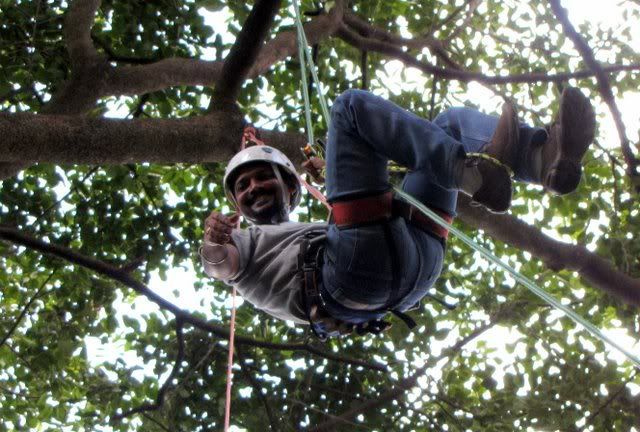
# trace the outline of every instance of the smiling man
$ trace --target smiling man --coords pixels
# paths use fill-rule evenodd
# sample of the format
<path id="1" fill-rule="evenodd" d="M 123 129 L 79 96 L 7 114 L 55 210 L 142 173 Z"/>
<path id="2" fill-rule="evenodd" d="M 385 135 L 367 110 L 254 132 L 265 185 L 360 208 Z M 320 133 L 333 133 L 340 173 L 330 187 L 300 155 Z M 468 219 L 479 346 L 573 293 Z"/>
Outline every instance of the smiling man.
<path id="1" fill-rule="evenodd" d="M 595 117 L 590 102 L 578 89 L 568 88 L 563 93 L 556 121 L 547 128 L 531 127 L 518 121 L 515 109 L 506 102 L 501 118 L 489 116 L 468 108 L 454 108 L 441 113 L 433 122 L 422 119 L 390 102 L 364 91 L 349 90 L 336 99 L 333 106 L 326 153 L 326 192 L 333 209 L 330 223 L 289 223 L 289 213 L 300 201 L 301 188 L 294 166 L 284 154 L 269 146 L 248 147 L 235 155 L 227 166 L 224 181 L 225 192 L 236 208 L 252 225 L 246 229 L 236 229 L 238 215 L 226 216 L 214 210 L 205 221 L 205 237 L 199 254 L 207 274 L 237 288 L 244 298 L 258 308 L 279 318 L 307 324 L 322 338 L 352 331 L 378 333 L 388 325 L 381 319 L 391 311 L 410 325 L 411 320 L 405 313 L 426 296 L 441 272 L 448 232 L 409 205 L 393 197 L 386 165 L 390 159 L 408 168 L 402 188 L 450 222 L 455 215 L 458 190 L 468 194 L 474 202 L 496 213 L 506 212 L 512 199 L 511 171 L 516 180 L 539 184 L 554 194 L 568 194 L 578 186 L 582 171 L 581 161 L 594 137 Z"/>

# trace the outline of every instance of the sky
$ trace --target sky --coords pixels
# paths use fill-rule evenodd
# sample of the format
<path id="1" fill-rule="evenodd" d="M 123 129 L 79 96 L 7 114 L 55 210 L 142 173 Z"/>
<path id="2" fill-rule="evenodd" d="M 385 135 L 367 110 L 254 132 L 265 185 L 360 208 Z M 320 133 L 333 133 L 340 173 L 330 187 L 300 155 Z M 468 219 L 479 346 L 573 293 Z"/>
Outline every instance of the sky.
<path id="1" fill-rule="evenodd" d="M 204 313 L 208 318 L 213 318 L 211 308 L 220 306 L 212 304 L 213 300 L 207 290 L 194 291 L 193 286 L 195 270 L 188 265 L 169 271 L 167 281 L 162 281 L 156 274 L 149 284 L 158 294 L 188 310 Z M 518 361 L 526 355 L 524 343 L 517 343 L 524 336 L 514 329 L 497 326 L 472 343 L 470 350 L 478 343 L 494 349 L 486 361 L 496 367 L 496 379 L 500 386 L 506 374 L 515 373 Z M 608 0 L 605 8 L 601 0 L 563 0 L 563 4 L 569 11 L 570 20 L 576 27 L 586 20 L 620 30 L 625 26 L 618 25 L 623 10 L 617 1 Z M 123 342 L 103 345 L 96 338 L 87 338 L 88 358 L 92 359 L 96 368 L 105 362 L 111 362 L 124 353 L 125 360 L 134 364 L 141 364 L 135 353 L 126 351 Z M 384 79 L 392 92 L 406 87 L 425 88 L 426 80 L 421 72 L 410 68 L 405 70 L 405 76 L 401 78 L 401 71 L 404 67 L 398 62 L 390 62 L 386 69 L 388 76 Z M 640 104 L 640 92 L 617 100 L 631 139 L 637 142 L 640 118 L 637 114 L 637 108 Z M 496 112 L 502 101 L 487 89 L 478 84 L 471 84 L 469 98 L 482 102 L 481 108 L 489 112 Z M 119 302 L 120 325 L 124 316 L 137 317 L 158 309 L 143 297 L 139 297 L 131 304 Z M 606 109 L 598 105 L 600 128 L 605 131 L 603 146 L 608 147 L 618 147 L 619 143 L 611 117 Z M 203 9 L 201 13 L 215 30 L 224 28 L 229 13 L 224 9 L 218 12 L 210 12 Z M 640 356 L 640 345 L 624 331 L 613 329 L 604 331 L 609 336 L 621 341 Z M 579 339 L 585 350 L 592 351 L 596 348 L 583 331 L 574 330 L 567 337 Z M 453 328 L 446 340 L 433 346 L 433 354 L 437 355 L 439 351 L 458 340 L 460 334 Z M 640 52 L 640 26 L 631 27 L 632 47 L 636 52 Z M 623 355 L 610 349 L 607 353 L 600 353 L 596 356 L 604 363 L 606 356 L 622 363 Z M 140 379 L 146 374 L 154 375 L 153 370 L 154 364 L 147 364 L 136 373 Z M 516 345 L 512 353 L 505 351 L 505 340 Z M 127 114 L 114 106 L 111 116 L 118 117 Z M 432 379 L 438 380 L 439 367 L 428 372 Z M 266 103 L 261 109 L 266 112 L 278 113 Z M 214 58 L 215 52 L 209 49 L 205 54 L 204 59 Z M 640 393 L 640 386 L 628 384 L 634 393 Z M 559 325 L 560 313 L 548 325 Z M 420 385 L 426 389 L 432 384 L 424 379 Z M 225 41 L 232 42 L 233 38 L 227 34 L 222 34 Z M 290 364 L 293 369 L 305 366 L 300 364 Z M 240 307 L 243 302 L 239 297 L 237 303 Z M 571 45 L 562 49 L 574 50 Z M 579 292 L 583 287 L 573 287 Z M 230 308 L 230 301 L 223 306 Z M 402 360 L 403 352 L 397 355 Z M 598 59 L 606 62 L 606 57 Z M 249 396 L 245 390 L 244 396 Z"/>

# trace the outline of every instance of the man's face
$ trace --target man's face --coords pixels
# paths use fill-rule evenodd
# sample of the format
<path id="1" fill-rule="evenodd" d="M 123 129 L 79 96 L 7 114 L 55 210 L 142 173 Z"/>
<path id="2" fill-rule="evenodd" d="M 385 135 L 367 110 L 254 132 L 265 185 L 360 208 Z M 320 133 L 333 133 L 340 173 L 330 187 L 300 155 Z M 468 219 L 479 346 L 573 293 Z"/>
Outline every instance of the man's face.
<path id="1" fill-rule="evenodd" d="M 278 215 L 280 207 L 280 196 L 281 192 L 279 183 L 272 168 L 269 164 L 251 166 L 241 171 L 234 183 L 234 193 L 239 209 L 242 214 L 250 219 L 254 220 L 259 224 L 271 224 Z"/>

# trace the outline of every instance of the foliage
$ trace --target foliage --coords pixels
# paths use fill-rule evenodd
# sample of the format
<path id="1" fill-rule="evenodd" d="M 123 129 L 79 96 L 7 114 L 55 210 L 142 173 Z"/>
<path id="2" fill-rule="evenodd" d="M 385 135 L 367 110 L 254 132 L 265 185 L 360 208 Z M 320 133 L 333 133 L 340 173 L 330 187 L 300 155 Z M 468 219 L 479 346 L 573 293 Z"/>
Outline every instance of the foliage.
<path id="1" fill-rule="evenodd" d="M 322 358 L 307 352 L 240 346 L 234 388 L 232 424 L 251 430 L 294 430 L 322 423 L 383 395 L 425 364 L 429 368 L 402 397 L 339 424 L 338 430 L 595 430 L 640 429 L 639 379 L 630 364 L 608 354 L 605 347 L 486 263 L 456 239 L 450 239 L 446 267 L 433 295 L 456 308 L 449 310 L 433 299 L 412 314 L 419 327 L 409 334 L 398 321 L 385 336 L 335 340 L 323 347 L 341 355 L 389 365 L 386 373 Z M 186 325 L 184 357 L 175 380 L 169 384 L 162 408 L 115 421 L 114 415 L 154 401 L 178 354 L 174 317 L 158 308 L 141 314 L 130 308 L 137 295 L 106 277 L 31 250 L 0 241 L 0 341 L 9 336 L 0 347 L 0 428 L 22 430 L 221 430 L 224 402 L 226 343 Z M 2 183 L 0 190 L 0 222 L 118 266 L 140 259 L 143 264 L 132 273 L 145 283 L 163 278 L 175 267 L 190 268 L 196 289 L 210 301 L 195 312 L 223 325 L 228 322 L 228 288 L 202 274 L 196 253 L 202 233 L 202 221 L 210 210 L 227 205 L 220 185 L 223 167 L 215 164 L 193 165 L 53 166 L 41 163 Z M 396 34 L 431 35 L 443 41 L 451 59 L 468 70 L 494 75 L 573 71 L 584 67 L 548 7 L 538 2 L 485 0 L 466 22 L 466 8 L 452 20 L 445 20 L 464 3 L 443 1 L 365 0 L 351 2 L 351 10 L 377 27 Z M 622 160 L 619 148 L 610 144 L 602 126 L 597 143 L 612 149 L 589 151 L 583 183 L 575 195 L 548 198 L 538 187 L 519 185 L 511 214 L 535 224 L 553 237 L 585 245 L 632 277 L 640 278 L 640 214 L 627 177 L 615 161 Z M 131 60 L 203 56 L 207 51 L 223 59 L 251 7 L 234 1 L 142 1 L 103 0 L 91 34 L 100 52 Z M 9 112 L 38 112 L 71 73 L 62 30 L 67 1 L 0 1 L 0 108 Z M 585 285 L 576 272 L 552 272 L 529 254 L 492 240 L 469 226 L 460 227 L 598 326 L 637 336 L 640 326 L 637 310 Z M 369 89 L 427 118 L 460 102 L 497 112 L 497 103 L 475 99 L 479 85 L 436 79 L 405 67 L 398 73 L 405 85 L 401 90 L 393 84 L 391 61 L 381 54 L 368 54 Z M 303 132 L 298 59 L 295 55 L 245 84 L 239 102 L 248 120 L 271 129 Z M 182 118 L 205 113 L 211 88 L 180 86 L 143 95 L 102 98 L 90 115 L 101 116 L 110 108 L 150 118 Z M 319 45 L 318 68 L 330 99 L 361 84 L 360 51 L 334 36 Z M 637 2 L 627 1 L 617 29 L 585 22 L 579 30 L 597 50 L 597 59 L 612 64 L 635 63 L 639 59 L 630 42 L 631 24 L 640 18 Z M 527 121 L 549 122 L 559 88 L 553 84 L 527 83 L 488 87 L 482 94 L 505 94 L 516 98 Z M 238 310 L 237 325 L 241 334 L 275 343 L 301 342 L 310 337 L 305 329 L 274 320 L 245 304 Z M 637 90 L 638 70 L 615 75 L 611 81 L 618 98 Z M 110 362 L 91 357 L 86 346 L 96 342 L 121 349 Z M 606 117 L 594 78 L 568 82 L 591 91 L 601 121 Z M 306 199 L 300 220 L 324 220 L 324 208 Z M 210 28 L 201 14 L 202 9 L 227 14 L 226 28 Z M 292 27 L 292 10 L 283 8 L 275 23 L 274 34 Z M 456 352 L 442 351 L 485 325 L 490 328 Z M 317 136 L 326 133 L 318 104 L 313 106 Z M 302 1 L 303 10 L 310 11 L 323 2 Z M 431 62 L 432 55 L 413 49 L 415 56 Z"/>

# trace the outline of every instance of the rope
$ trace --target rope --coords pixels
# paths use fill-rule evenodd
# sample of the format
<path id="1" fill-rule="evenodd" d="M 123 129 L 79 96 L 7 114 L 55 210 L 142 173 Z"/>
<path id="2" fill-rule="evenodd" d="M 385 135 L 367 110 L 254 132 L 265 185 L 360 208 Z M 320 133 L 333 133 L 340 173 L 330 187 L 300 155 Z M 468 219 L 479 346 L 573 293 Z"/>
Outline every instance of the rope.
<path id="1" fill-rule="evenodd" d="M 438 215 L 419 201 L 399 188 L 394 187 L 395 192 L 401 197 L 419 209 L 425 216 L 429 217 L 439 225 L 447 229 L 465 243 L 481 254 L 489 261 L 495 264 L 504 271 L 512 275 L 515 279 L 548 304 L 558 310 L 588 331 L 591 335 L 619 351 L 636 366 L 640 367 L 640 358 L 624 348 L 604 334 L 595 326 L 568 307 L 564 305 L 529 279 L 521 274 L 485 248 L 472 240 L 459 230 L 446 222 Z M 298 39 L 299 44 L 303 43 L 307 46 L 296 0 L 292 0 L 296 14 L 296 23 L 299 33 L 303 37 Z M 317 88 L 320 89 L 319 81 L 314 67 L 310 68 Z M 309 64 L 314 65 L 307 48 L 307 57 Z M 328 124 L 328 112 L 323 105 L 323 111 Z M 321 91 L 318 91 L 322 102 L 324 97 Z M 307 124 L 307 128 L 311 129 L 311 124 Z M 301 74 L 305 75 L 304 69 Z M 302 62 L 300 67 L 304 68 Z"/>
<path id="2" fill-rule="evenodd" d="M 236 287 L 233 285 L 232 292 L 232 305 L 230 323 L 229 339 L 228 358 L 226 377 L 226 388 L 225 409 L 224 430 L 225 432 L 229 431 L 231 407 L 231 392 L 233 373 L 232 373 L 234 349 L 236 309 Z M 241 150 L 243 150 L 249 145 L 264 145 L 264 142 L 257 137 L 257 132 L 254 127 L 249 125 L 244 128 L 241 143 Z M 239 219 L 236 228 L 240 229 L 240 223 Z"/>
<path id="3" fill-rule="evenodd" d="M 401 197 L 419 209 L 420 211 L 433 220 L 439 225 L 447 229 L 465 243 L 485 257 L 486 259 L 495 264 L 504 271 L 512 275 L 515 279 L 548 304 L 561 312 L 585 329 L 595 337 L 615 348 L 627 357 L 631 362 L 640 367 L 640 358 L 630 352 L 608 337 L 592 324 L 570 308 L 564 305 L 555 298 L 526 277 L 504 262 L 490 251 L 472 240 L 462 232 L 448 223 L 434 212 L 419 201 L 399 188 L 394 187 L 396 193 Z"/>
<path id="4" fill-rule="evenodd" d="M 306 71 L 307 63 L 312 76 L 313 81 L 316 87 L 321 107 L 327 130 L 329 130 L 330 124 L 330 117 L 327 103 L 324 94 L 322 84 L 317 75 L 317 69 L 308 46 L 308 42 L 306 36 L 301 19 L 297 0 L 292 0 L 295 13 L 297 31 L 298 35 L 298 43 L 302 80 L 304 89 L 303 96 L 306 92 L 305 103 L 305 113 L 308 109 L 310 113 L 310 107 L 306 81 Z M 307 130 L 312 130 L 312 124 L 310 114 L 306 118 L 307 124 Z M 305 63 L 302 55 L 303 51 L 308 62 Z M 315 140 L 311 139 L 308 144 L 314 145 Z"/>
<path id="5" fill-rule="evenodd" d="M 236 315 L 236 289 L 234 285 L 232 292 L 232 305 L 230 325 L 227 372 L 226 383 L 225 419 L 224 422 L 224 431 L 227 432 L 229 429 L 230 418 L 231 402 L 232 372 L 234 348 L 235 321 Z"/>
<path id="6" fill-rule="evenodd" d="M 304 32 L 301 26 L 297 26 L 298 46 L 299 64 L 300 62 L 302 92 L 304 103 L 308 144 L 312 144 L 315 142 L 314 138 L 311 115 L 308 87 L 305 64 L 305 57 L 303 45 L 301 42 L 304 38 Z M 297 4 L 296 6 L 296 14 L 298 14 Z"/>

